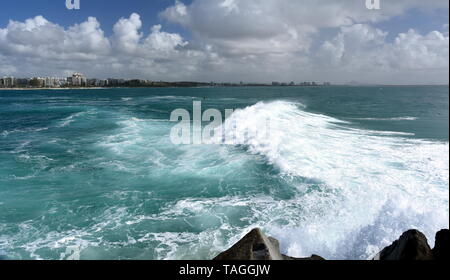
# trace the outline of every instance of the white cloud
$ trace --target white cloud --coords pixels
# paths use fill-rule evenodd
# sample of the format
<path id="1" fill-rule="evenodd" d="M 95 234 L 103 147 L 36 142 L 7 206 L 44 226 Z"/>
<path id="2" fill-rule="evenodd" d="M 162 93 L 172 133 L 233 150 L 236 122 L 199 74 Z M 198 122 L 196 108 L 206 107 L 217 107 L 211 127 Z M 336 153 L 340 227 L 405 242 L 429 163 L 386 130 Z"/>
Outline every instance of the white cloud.
<path id="1" fill-rule="evenodd" d="M 431 69 L 435 68 L 448 69 L 449 57 L 449 38 L 448 33 L 446 34 L 437 31 L 433 31 L 424 36 L 411 29 L 406 33 L 399 34 L 392 47 L 392 53 L 391 60 L 395 67 L 406 69 Z"/>
<path id="2" fill-rule="evenodd" d="M 95 76 L 104 77 L 111 75 L 123 77 L 146 77 L 162 75 L 175 78 L 178 71 L 186 67 L 191 70 L 196 66 L 196 60 L 204 58 L 203 53 L 194 50 L 188 51 L 178 50 L 188 44 L 179 34 L 163 32 L 161 25 L 156 25 L 151 28 L 149 35 L 145 38 L 141 31 L 142 23 L 138 14 L 134 13 L 128 18 L 122 18 L 114 25 L 112 38 L 106 37 L 96 18 L 90 17 L 84 22 L 72 26 L 66 29 L 39 16 L 29 19 L 24 22 L 10 21 L 6 28 L 0 29 L 0 58 L 2 74 L 12 74 L 19 72 L 29 75 L 52 75 L 74 71 L 83 71 Z M 177 64 L 184 61 L 185 65 L 181 66 Z"/>
<path id="3" fill-rule="evenodd" d="M 398 34 L 393 43 L 386 42 L 386 37 L 387 33 L 366 24 L 357 24 L 347 27 L 342 27 L 340 32 L 333 40 L 324 42 L 317 56 L 321 62 L 340 69 L 347 69 L 355 71 L 369 69 L 373 71 L 380 70 L 386 71 L 440 69 L 448 70 L 449 50 L 449 36 L 437 31 L 433 31 L 426 35 L 422 35 L 412 29 L 405 33 Z"/>
<path id="4" fill-rule="evenodd" d="M 366 67 L 370 68 L 375 67 L 385 66 L 383 61 L 380 56 L 384 56 L 386 51 L 386 42 L 385 40 L 387 33 L 375 28 L 373 28 L 366 24 L 356 24 L 354 25 L 342 27 L 336 37 L 330 41 L 325 41 L 322 45 L 320 49 L 316 54 L 317 58 L 322 62 L 324 66 L 332 66 L 341 69 L 344 67 L 355 70 L 359 70 Z"/>
<path id="5" fill-rule="evenodd" d="M 13 73 L 17 72 L 17 68 L 14 66 L 9 63 L 11 63 L 7 57 L 3 56 L 0 53 L 0 66 L 2 71 L 4 71 L 4 73 Z"/>
<path id="6" fill-rule="evenodd" d="M 401 1 L 383 1 L 382 11 L 373 11 L 366 8 L 364 0 L 348 0 L 344 1 L 326 0 L 307 0 L 303 1 L 281 0 L 195 0 L 188 6 L 177 0 L 174 5 L 161 12 L 161 17 L 171 22 L 180 24 L 189 29 L 198 39 L 215 45 L 224 52 L 241 55 L 246 53 L 265 52 L 292 52 L 308 50 L 311 46 L 313 35 L 323 28 L 338 28 L 364 22 L 376 22 L 387 19 L 400 14 L 413 7 L 443 7 L 448 9 L 448 2 L 439 0 L 421 1 L 417 0 Z"/>
<path id="7" fill-rule="evenodd" d="M 113 27 L 112 36 L 106 36 L 96 18 L 90 17 L 84 22 L 65 28 L 40 16 L 22 22 L 12 21 L 5 27 L 0 29 L 0 74 L 31 75 L 55 75 L 72 71 L 81 71 L 90 76 L 105 77 L 112 76 L 128 78 L 132 77 L 169 80 L 234 81 L 311 80 L 341 82 L 360 80 L 371 82 L 448 82 L 448 24 L 443 26 L 443 30 L 422 34 L 414 30 L 406 30 L 400 34 L 394 34 L 395 40 L 387 40 L 388 31 L 373 27 L 374 23 L 407 13 L 411 8 L 428 9 L 443 8 L 448 10 L 448 2 L 439 0 L 382 1 L 382 11 L 367 10 L 362 0 L 337 1 L 331 0 L 298 1 L 284 0 L 193 0 L 190 6 L 177 1 L 159 14 L 163 20 L 180 25 L 191 35 L 189 42 L 179 34 L 166 32 L 161 24 L 154 25 L 150 30 L 142 30 L 143 24 L 140 15 L 133 13 L 127 18 L 121 18 Z"/>
<path id="8" fill-rule="evenodd" d="M 142 25 L 139 14 L 134 13 L 128 18 L 121 18 L 114 26 L 113 30 L 114 32 L 113 41 L 117 50 L 127 53 L 133 53 L 137 49 L 139 42 L 143 36 L 139 31 Z"/>
<path id="9" fill-rule="evenodd" d="M 64 33 L 63 29 L 57 25 L 49 22 L 41 16 L 36 16 L 35 18 L 29 19 L 22 23 L 23 22 L 10 21 L 6 29 L 0 29 L 0 50 L 6 54 L 13 53 L 17 53 L 23 55 L 32 55 L 38 51 L 49 48 L 54 48 L 54 46 L 59 44 Z"/>

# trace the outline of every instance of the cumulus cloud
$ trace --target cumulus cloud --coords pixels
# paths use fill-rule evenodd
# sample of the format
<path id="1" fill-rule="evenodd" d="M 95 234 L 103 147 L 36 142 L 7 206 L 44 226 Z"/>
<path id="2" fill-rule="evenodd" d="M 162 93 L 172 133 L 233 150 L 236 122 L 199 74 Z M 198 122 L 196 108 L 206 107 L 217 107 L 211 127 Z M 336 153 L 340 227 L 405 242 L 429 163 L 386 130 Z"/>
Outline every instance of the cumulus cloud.
<path id="1" fill-rule="evenodd" d="M 382 73 L 404 71 L 407 78 L 412 76 L 406 71 L 433 68 L 441 72 L 429 72 L 430 80 L 448 81 L 445 76 L 448 71 L 448 33 L 437 31 L 422 35 L 413 30 L 398 36 L 394 44 L 387 41 L 388 32 L 371 27 L 372 25 L 406 13 L 412 9 L 428 10 L 439 9 L 448 9 L 448 2 L 436 0 L 426 1 L 413 0 L 407 1 L 382 1 L 382 11 L 367 10 L 362 0 L 337 1 L 331 0 L 311 0 L 301 1 L 279 0 L 194 0 L 189 6 L 178 0 L 174 4 L 160 13 L 161 17 L 169 22 L 178 24 L 189 30 L 193 35 L 195 40 L 209 46 L 227 60 L 227 67 L 222 71 L 229 75 L 233 75 L 225 70 L 231 68 L 240 69 L 247 72 L 254 73 L 253 77 L 262 76 L 266 79 L 318 79 L 316 78 L 343 80 L 341 70 L 343 66 L 352 80 L 361 78 L 360 70 L 368 69 Z M 325 38 L 322 30 L 338 29 L 338 35 L 334 38 Z M 415 77 L 424 77 L 423 73 L 413 72 Z M 382 79 L 392 77 L 387 73 Z M 267 73 L 260 73 L 261 66 Z M 400 79 L 400 74 L 395 78 Z"/>
<path id="2" fill-rule="evenodd" d="M 60 26 L 50 22 L 40 15 L 22 22 L 10 21 L 8 25 L 5 29 L 0 29 L 0 52 L 12 55 L 20 55 L 24 57 L 39 57 L 49 59 L 91 59 L 95 58 L 99 55 L 108 53 L 110 46 L 109 41 L 104 35 L 99 23 L 95 18 L 91 17 L 85 22 L 73 26 L 66 30 Z"/>
<path id="3" fill-rule="evenodd" d="M 135 51 L 143 35 L 139 31 L 142 25 L 139 14 L 134 13 L 128 18 L 122 18 L 115 24 L 113 29 L 114 31 L 113 41 L 115 45 L 118 50 L 127 53 L 131 53 Z"/>
<path id="4" fill-rule="evenodd" d="M 341 71 L 344 69 L 350 70 L 393 71 L 399 71 L 444 69 L 448 70 L 449 50 L 449 36 L 437 31 L 433 31 L 423 36 L 413 29 L 411 29 L 405 33 L 398 34 L 393 43 L 386 42 L 386 37 L 387 33 L 366 24 L 356 24 L 351 26 L 341 28 L 339 33 L 335 38 L 330 41 L 325 41 L 316 55 L 318 59 L 325 65 L 329 67 L 336 67 Z"/>
<path id="5" fill-rule="evenodd" d="M 141 31 L 142 23 L 139 15 L 134 13 L 128 18 L 122 18 L 113 26 L 113 34 L 110 38 L 106 37 L 96 18 L 90 17 L 84 22 L 72 26 L 66 29 L 49 21 L 42 16 L 37 16 L 22 22 L 10 21 L 6 28 L 0 29 L 0 53 L 1 71 L 5 74 L 10 74 L 19 71 L 29 75 L 54 75 L 62 72 L 83 71 L 89 74 L 104 77 L 111 75 L 123 77 L 130 77 L 157 76 L 161 74 L 174 75 L 178 71 L 170 71 L 184 68 L 176 63 L 189 59 L 186 63 L 190 70 L 196 64 L 195 60 L 203 58 L 203 54 L 195 51 L 183 51 L 178 49 L 189 44 L 178 34 L 163 32 L 161 25 L 154 25 L 146 38 Z M 160 63 L 165 60 L 177 60 L 172 63 Z"/>
<path id="6" fill-rule="evenodd" d="M 379 54 L 384 52 L 385 40 L 387 33 L 364 24 L 354 24 L 356 25 L 342 27 L 338 35 L 332 41 L 325 41 L 322 45 L 320 50 L 317 54 L 317 57 L 325 64 L 329 64 L 329 66 L 335 66 L 340 67 L 345 66 L 349 66 L 353 68 L 357 68 L 365 65 L 369 65 L 375 61 L 379 63 L 376 58 Z"/>
<path id="7" fill-rule="evenodd" d="M 194 0 L 189 6 L 178 0 L 161 13 L 161 17 L 171 22 L 178 23 L 189 29 L 197 38 L 222 47 L 226 51 L 239 54 L 245 53 L 264 52 L 279 52 L 308 50 L 311 46 L 313 34 L 324 28 L 337 28 L 363 22 L 378 22 L 403 13 L 407 10 L 415 7 L 426 8 L 448 8 L 448 2 L 439 0 L 421 1 L 417 0 L 401 1 L 383 1 L 383 8 L 382 12 L 367 9 L 364 0 L 337 1 L 333 0 L 306 0 L 302 1 L 278 0 Z"/>
<path id="8" fill-rule="evenodd" d="M 393 44 L 391 54 L 391 61 L 394 67 L 398 67 L 404 69 L 426 69 L 441 68 L 443 69 L 448 68 L 449 58 L 449 35 L 438 31 L 433 31 L 424 36 L 411 29 L 406 33 L 402 33 L 395 39 L 395 43 Z"/>
<path id="9" fill-rule="evenodd" d="M 389 31 L 373 27 L 378 23 L 406 13 L 413 8 L 423 10 L 448 9 L 448 2 L 439 0 L 382 1 L 382 11 L 366 10 L 363 0 L 336 1 L 332 0 L 307 0 L 303 1 L 279 0 L 193 0 L 189 5 L 179 0 L 160 12 L 161 24 L 154 25 L 150 30 L 142 30 L 143 23 L 138 13 L 119 19 L 112 29 L 112 36 L 106 36 L 98 20 L 92 17 L 81 23 L 66 28 L 39 16 L 20 22 L 11 20 L 8 25 L 0 29 L 0 74 L 27 75 L 56 75 L 73 71 L 80 71 L 92 77 L 104 78 L 113 76 L 129 78 L 133 77 L 160 80 L 241 81 L 268 82 L 273 80 L 292 81 L 311 80 L 341 82 L 356 80 L 371 82 L 407 83 L 412 82 L 447 82 L 449 52 L 448 24 L 444 22 L 441 30 L 430 30 L 425 34 L 412 29 L 388 37 Z M 177 33 L 164 32 L 164 23 L 180 25 L 189 35 L 189 41 Z"/>

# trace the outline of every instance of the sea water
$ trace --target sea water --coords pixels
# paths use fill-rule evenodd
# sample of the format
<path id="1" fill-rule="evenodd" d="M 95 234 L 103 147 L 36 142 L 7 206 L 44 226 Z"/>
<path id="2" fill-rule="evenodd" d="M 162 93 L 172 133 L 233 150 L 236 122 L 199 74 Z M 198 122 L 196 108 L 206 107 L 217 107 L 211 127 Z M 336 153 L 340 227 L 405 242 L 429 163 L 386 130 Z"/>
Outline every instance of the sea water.
<path id="1" fill-rule="evenodd" d="M 209 259 L 230 246 L 251 229 L 257 227 L 280 241 L 283 253 L 297 257 L 318 254 L 329 259 L 368 259 L 396 239 L 403 231 L 413 228 L 422 230 L 433 247 L 435 232 L 449 225 L 449 86 L 385 87 L 337 87 L 276 87 L 172 88 L 0 91 L 0 259 Z M 193 101 L 202 101 L 202 109 L 236 109 L 221 125 L 225 134 L 233 133 L 230 123 L 239 122 L 241 128 L 259 128 L 270 118 L 270 137 L 259 133 L 236 145 L 174 145 L 170 140 L 171 128 L 177 123 L 169 122 L 171 111 L 181 108 L 192 112 Z"/>

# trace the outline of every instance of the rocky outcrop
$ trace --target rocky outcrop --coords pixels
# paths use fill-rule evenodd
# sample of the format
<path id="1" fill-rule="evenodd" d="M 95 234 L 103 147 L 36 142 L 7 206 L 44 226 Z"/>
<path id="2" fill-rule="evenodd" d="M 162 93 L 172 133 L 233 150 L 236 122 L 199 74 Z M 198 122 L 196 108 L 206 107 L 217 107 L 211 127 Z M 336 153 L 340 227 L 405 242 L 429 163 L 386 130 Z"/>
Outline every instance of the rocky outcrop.
<path id="1" fill-rule="evenodd" d="M 302 258 L 297 258 L 284 255 L 283 256 L 284 260 L 326 260 L 320 256 L 314 254 L 312 255 L 310 256 L 312 257 Z"/>
<path id="2" fill-rule="evenodd" d="M 278 240 L 274 238 L 265 236 L 263 232 L 258 227 L 252 230 L 239 241 L 229 249 L 219 254 L 214 260 L 324 260 L 319 256 L 313 256 L 309 258 L 294 258 L 280 254 L 280 252 Z"/>
<path id="3" fill-rule="evenodd" d="M 395 241 L 389 246 L 383 249 L 374 259 L 377 260 L 429 260 L 433 259 L 433 254 L 431 249 L 424 234 L 416 230 L 408 230 L 401 235 L 399 239 Z"/>
<path id="4" fill-rule="evenodd" d="M 405 232 L 397 240 L 377 254 L 374 260 L 445 260 L 449 259 L 449 251 L 450 253 L 449 242 L 450 232 L 447 228 L 440 231 L 436 234 L 435 248 L 431 249 L 424 234 L 417 230 L 412 229 Z M 266 236 L 259 228 L 255 228 L 246 235 L 229 249 L 219 254 L 214 260 L 323 260 L 325 259 L 317 255 L 313 255 L 307 258 L 297 258 L 284 255 L 280 253 L 278 240 L 274 238 Z"/>
<path id="5" fill-rule="evenodd" d="M 223 252 L 213 259 L 216 260 L 282 260 L 283 258 L 279 251 L 279 243 L 276 239 L 272 238 L 266 237 L 259 228 L 255 228 L 246 235 L 239 241 L 229 249 Z"/>
<path id="6" fill-rule="evenodd" d="M 446 260 L 450 259 L 449 252 L 450 254 L 450 247 L 449 243 L 450 233 L 449 229 L 443 229 L 436 233 L 435 242 L 435 246 L 432 251 L 434 259 L 439 260 Z"/>

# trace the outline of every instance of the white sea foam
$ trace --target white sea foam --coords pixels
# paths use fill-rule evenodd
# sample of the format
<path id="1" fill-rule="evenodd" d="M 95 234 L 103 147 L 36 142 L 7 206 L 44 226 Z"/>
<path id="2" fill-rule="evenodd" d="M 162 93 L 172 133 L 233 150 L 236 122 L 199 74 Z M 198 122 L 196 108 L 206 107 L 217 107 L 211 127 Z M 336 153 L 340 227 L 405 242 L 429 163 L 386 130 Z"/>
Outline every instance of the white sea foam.
<path id="1" fill-rule="evenodd" d="M 67 248 L 73 248 L 76 252 L 72 252 L 72 254 L 77 254 L 85 248 L 89 246 L 94 246 L 99 243 L 95 241 L 87 241 L 88 237 L 91 235 L 89 232 L 81 230 L 72 230 L 61 232 L 57 231 L 43 232 L 37 227 L 35 222 L 30 220 L 18 224 L 18 231 L 16 235 L 12 236 L 4 236 L 0 235 L 0 245 L 7 250 L 5 255 L 9 258 L 14 259 L 20 259 L 21 257 L 7 251 L 12 248 L 10 246 L 19 246 L 16 244 L 20 244 L 21 249 L 28 253 L 30 258 L 38 260 L 47 259 L 45 256 L 41 256 L 40 251 L 47 250 L 58 251 L 62 252 L 59 258 L 63 259 L 71 256 L 64 254 Z M 28 240 L 30 241 L 22 244 L 23 240 Z"/>
<path id="2" fill-rule="evenodd" d="M 338 184 L 342 186 L 348 184 L 349 180 L 337 180 L 349 178 L 351 182 L 357 183 L 356 179 L 362 172 L 379 176 L 385 176 L 386 172 L 402 173 L 412 171 L 407 167 L 413 163 L 420 162 L 424 165 L 414 167 L 426 168 L 431 164 L 436 164 L 439 169 L 435 170 L 431 174 L 442 178 L 444 184 L 448 178 L 448 157 L 441 154 L 448 150 L 448 143 L 442 143 L 376 135 L 404 135 L 405 133 L 386 131 L 373 131 L 363 130 L 347 127 L 343 121 L 326 116 L 310 113 L 298 108 L 295 104 L 284 102 L 273 102 L 271 103 L 260 103 L 242 110 L 238 110 L 224 123 L 225 133 L 233 133 L 233 126 L 227 125 L 234 122 L 240 123 L 237 128 L 244 131 L 250 127 L 265 125 L 265 121 L 269 119 L 271 123 L 270 138 L 266 138 L 262 135 L 255 134 L 250 136 L 246 143 L 250 152 L 263 155 L 284 173 L 304 177 L 321 179 L 334 185 Z M 429 154 L 419 153 L 425 149 Z M 403 185 L 407 182 L 397 182 Z"/>
<path id="3" fill-rule="evenodd" d="M 268 118 L 271 123 L 270 138 L 259 135 L 252 135 L 245 144 L 250 153 L 262 155 L 282 174 L 289 177 L 299 177 L 316 181 L 316 187 L 302 183 L 295 186 L 302 194 L 297 196 L 293 201 L 285 202 L 297 211 L 287 214 L 292 217 L 300 216 L 302 220 L 291 222 L 287 225 L 265 224 L 269 231 L 281 240 L 286 252 L 295 256 L 302 256 L 314 253 L 322 253 L 325 257 L 338 258 L 347 257 L 369 258 L 374 250 L 397 238 L 401 232 L 410 228 L 417 228 L 425 232 L 430 240 L 434 239 L 434 232 L 443 227 L 448 227 L 448 213 L 449 147 L 448 143 L 434 142 L 378 135 L 382 134 L 391 135 L 393 132 L 377 132 L 349 128 L 341 120 L 304 111 L 293 103 L 277 101 L 269 103 L 261 103 L 235 112 L 224 124 L 225 133 L 234 133 L 231 123 L 239 122 L 238 129 L 244 130 L 264 125 Z M 342 247 L 352 241 L 352 250 L 346 251 Z M 266 211 L 267 215 L 272 215 L 271 211 Z"/>
<path id="4" fill-rule="evenodd" d="M 145 99 L 145 100 L 152 101 L 158 101 L 165 100 L 163 101 L 181 100 L 188 100 L 195 99 L 195 97 L 189 96 L 176 96 L 164 95 L 162 96 L 153 96 L 146 98 Z"/>
<path id="5" fill-rule="evenodd" d="M 424 232 L 432 245 L 436 231 L 448 226 L 449 211 L 448 206 L 449 143 L 404 138 L 405 134 L 392 131 L 372 131 L 355 128 L 348 122 L 327 116 L 307 112 L 303 105 L 287 102 L 277 101 L 269 103 L 260 103 L 234 112 L 223 126 L 225 133 L 232 133 L 234 121 L 239 122 L 238 129 L 257 128 L 270 118 L 270 138 L 257 134 L 243 142 L 246 153 L 236 153 L 230 146 L 169 146 L 168 133 L 170 125 L 136 118 L 124 119 L 118 123 L 120 127 L 116 134 L 106 137 L 99 145 L 112 151 L 114 160 L 104 164 L 118 170 L 138 173 L 145 169 L 166 179 L 185 176 L 210 179 L 230 176 L 237 177 L 243 172 L 244 163 L 255 156 L 263 158 L 277 170 L 279 177 L 296 191 L 291 197 L 283 199 L 267 194 L 230 194 L 220 197 L 189 197 L 167 204 L 163 210 L 153 214 L 134 215 L 125 208 L 112 209 L 97 219 L 101 221 L 89 230 L 93 232 L 119 227 L 143 227 L 147 223 L 162 225 L 173 224 L 195 228 L 194 232 L 177 233 L 171 230 L 145 233 L 123 242 L 127 244 L 142 243 L 157 244 L 153 251 L 158 259 L 206 259 L 229 247 L 253 227 L 261 227 L 269 234 L 279 239 L 284 253 L 299 257 L 314 253 L 330 259 L 366 259 L 372 257 L 383 247 L 389 244 L 407 229 L 416 228 Z M 124 194 L 126 199 L 139 194 Z"/>
<path id="6" fill-rule="evenodd" d="M 53 252 L 52 258 L 57 259 L 72 259 L 85 258 L 90 259 L 95 257 L 95 251 L 98 247 L 107 248 L 118 246 L 122 247 L 126 245 L 133 244 L 132 238 L 125 242 L 119 241 L 111 241 L 103 240 L 103 235 L 107 232 L 113 232 L 119 228 L 127 227 L 123 220 L 133 217 L 128 213 L 126 208 L 114 206 L 105 210 L 102 214 L 92 219 L 92 224 L 86 228 L 79 228 L 63 230 L 48 231 L 40 225 L 39 221 L 33 220 L 25 221 L 17 225 L 17 234 L 9 236 L 0 234 L 0 247 L 7 249 L 5 255 L 12 259 L 30 258 L 35 259 L 48 259 L 50 255 L 47 255 L 49 251 Z M 19 247 L 29 254 L 27 256 L 23 254 L 18 255 L 7 251 L 16 247 Z M 50 209 L 42 219 L 51 218 L 53 214 L 58 214 L 56 209 Z M 0 230 L 5 225 L 0 223 Z M 93 252 L 94 256 L 88 255 Z"/>
<path id="7" fill-rule="evenodd" d="M 61 128 L 69 126 L 72 123 L 79 117 L 86 115 L 92 114 L 95 112 L 93 111 L 82 111 L 80 112 L 79 112 L 72 114 L 69 116 L 61 120 L 59 124 L 56 126 Z"/>
<path id="8" fill-rule="evenodd" d="M 403 116 L 405 117 L 401 117 L 383 118 L 350 118 L 353 120 L 361 120 L 378 121 L 412 121 L 420 119 L 417 117 L 407 116 Z"/>
<path id="9" fill-rule="evenodd" d="M 38 132 L 48 130 L 48 127 L 44 127 L 40 128 L 35 128 L 19 129 L 9 130 L 11 131 L 5 130 L 0 133 L 0 135 L 4 137 L 8 137 L 10 134 L 17 133 L 27 133 Z"/>

